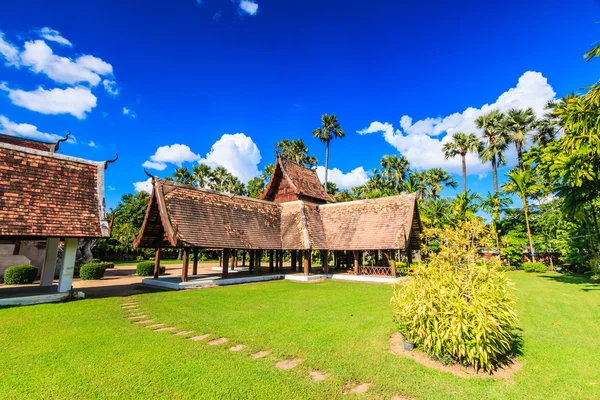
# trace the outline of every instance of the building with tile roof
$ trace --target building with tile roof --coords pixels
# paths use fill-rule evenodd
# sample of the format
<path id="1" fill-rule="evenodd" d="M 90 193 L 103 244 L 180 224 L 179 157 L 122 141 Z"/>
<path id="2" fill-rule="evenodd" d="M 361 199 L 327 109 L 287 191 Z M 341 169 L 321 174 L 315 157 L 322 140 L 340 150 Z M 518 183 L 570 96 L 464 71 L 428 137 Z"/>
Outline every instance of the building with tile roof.
<path id="1" fill-rule="evenodd" d="M 300 259 L 304 261 L 304 273 L 309 274 L 312 250 L 323 251 L 322 260 L 328 259 L 328 251 L 335 251 L 337 259 L 353 259 L 354 271 L 358 274 L 361 260 L 359 254 L 365 251 L 383 252 L 394 265 L 395 251 L 405 251 L 410 260 L 412 250 L 419 250 L 421 226 L 416 197 L 411 194 L 383 198 L 337 203 L 325 192 L 314 170 L 307 168 L 278 156 L 271 179 L 260 200 L 172 182 L 152 177 L 153 189 L 142 229 L 134 244 L 137 248 L 156 248 L 155 278 L 159 278 L 160 248 L 184 248 L 183 282 L 187 279 L 190 252 L 199 249 L 224 249 L 223 276 L 227 276 L 229 254 L 237 254 L 237 250 L 249 251 L 253 260 L 250 266 L 257 274 L 261 251 L 270 251 L 270 270 L 274 251 L 278 268 L 284 251 L 289 252 L 294 271 Z M 392 267 L 388 274 L 396 275 Z"/>

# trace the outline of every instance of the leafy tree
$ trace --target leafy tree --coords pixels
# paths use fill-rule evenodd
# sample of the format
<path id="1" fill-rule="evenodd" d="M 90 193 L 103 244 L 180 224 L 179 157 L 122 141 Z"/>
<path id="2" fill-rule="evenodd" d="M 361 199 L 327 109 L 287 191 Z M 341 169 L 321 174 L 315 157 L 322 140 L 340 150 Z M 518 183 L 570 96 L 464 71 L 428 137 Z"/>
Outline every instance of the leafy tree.
<path id="1" fill-rule="evenodd" d="M 339 190 L 338 186 L 334 182 L 330 182 L 328 186 L 326 188 L 327 192 L 331 197 L 335 197 Z"/>
<path id="2" fill-rule="evenodd" d="M 265 184 L 269 182 L 273 174 L 275 166 L 275 164 L 270 164 L 266 165 L 261 176 Z"/>
<path id="3" fill-rule="evenodd" d="M 455 218 L 460 221 L 471 220 L 469 219 L 475 218 L 475 214 L 480 210 L 482 203 L 482 199 L 480 195 L 476 193 L 469 191 L 465 191 L 458 194 L 452 203 L 452 206 L 454 213 Z"/>
<path id="4" fill-rule="evenodd" d="M 398 193 L 402 193 L 403 183 L 410 171 L 410 165 L 408 159 L 403 155 L 399 157 L 396 155 L 384 155 L 382 158 L 380 163 L 383 170 L 383 174 L 390 183 L 391 188 Z"/>
<path id="5" fill-rule="evenodd" d="M 263 178 L 259 176 L 257 176 L 250 180 L 247 185 L 248 193 L 249 197 L 256 198 L 260 198 L 260 195 L 264 192 L 265 188 L 265 182 Z"/>
<path id="6" fill-rule="evenodd" d="M 451 206 L 447 199 L 442 198 L 438 199 L 428 198 L 419 200 L 419 209 L 423 225 L 429 228 L 441 228 L 448 224 L 449 221 L 448 216 L 451 212 Z"/>
<path id="7" fill-rule="evenodd" d="M 514 169 L 507 174 L 508 179 L 503 188 L 507 193 L 513 193 L 518 195 L 521 199 L 523 203 L 523 210 L 532 261 L 535 262 L 535 251 L 531 233 L 531 230 L 529 220 L 529 211 L 528 198 L 530 194 L 530 188 L 532 181 L 532 173 L 531 169 L 520 170 L 518 169 Z"/>
<path id="8" fill-rule="evenodd" d="M 326 143 L 326 156 L 325 175 L 325 179 L 324 186 L 327 191 L 328 179 L 328 172 L 329 152 L 329 148 L 331 140 L 335 138 L 343 138 L 345 134 L 336 116 L 332 114 L 332 115 L 323 114 L 321 119 L 322 121 L 322 126 L 318 128 L 313 131 L 313 136 L 321 141 L 321 143 Z"/>
<path id="9" fill-rule="evenodd" d="M 499 227 L 501 214 L 509 205 L 512 204 L 512 200 L 503 193 L 494 193 L 488 192 L 487 196 L 482 200 L 482 209 L 492 215 L 491 229 L 494 235 L 496 243 L 496 247 L 499 252 L 500 249 Z"/>
<path id="10" fill-rule="evenodd" d="M 452 141 L 445 143 L 443 147 L 444 154 L 446 159 L 453 158 L 460 154 L 462 162 L 463 192 L 467 192 L 467 179 L 466 156 L 469 152 L 479 152 L 483 146 L 475 134 L 472 133 L 468 134 L 461 132 L 457 132 L 452 135 Z"/>
<path id="11" fill-rule="evenodd" d="M 304 143 L 302 139 L 298 139 L 292 140 L 284 139 L 274 145 L 278 149 L 283 157 L 297 162 L 298 163 L 309 168 L 311 168 L 317 164 L 318 160 L 313 156 L 309 155 L 309 151 L 307 146 Z"/>
<path id="12" fill-rule="evenodd" d="M 192 178 L 196 186 L 203 188 L 207 188 L 212 177 L 212 170 L 210 166 L 203 163 L 195 165 L 192 169 Z"/>
<path id="13" fill-rule="evenodd" d="M 423 172 L 413 172 L 408 175 L 406 180 L 403 184 L 403 190 L 408 193 L 417 193 L 418 198 L 426 198 L 426 187 L 423 181 Z"/>
<path id="14" fill-rule="evenodd" d="M 194 183 L 194 179 L 188 168 L 182 167 L 180 167 L 175 169 L 173 176 L 174 181 L 178 183 L 186 184 L 187 185 L 191 185 Z"/>
<path id="15" fill-rule="evenodd" d="M 428 195 L 430 195 L 433 200 L 437 200 L 440 194 L 444 187 L 450 187 L 454 188 L 458 185 L 453 179 L 451 175 L 441 168 L 433 168 L 428 170 L 424 171 L 422 178 L 423 183 L 427 189 Z"/>
<path id="16" fill-rule="evenodd" d="M 483 134 L 486 144 L 480 151 L 480 159 L 484 162 L 490 162 L 492 166 L 492 170 L 494 183 L 494 192 L 499 193 L 498 183 L 497 168 L 505 164 L 506 160 L 503 154 L 508 145 L 503 127 L 504 114 L 495 110 L 479 117 L 474 121 L 477 127 L 483 130 Z"/>
<path id="17" fill-rule="evenodd" d="M 536 127 L 536 116 L 531 107 L 524 110 L 516 109 L 509 110 L 502 122 L 504 125 L 504 129 L 508 134 L 508 140 L 512 141 L 515 145 L 517 153 L 519 168 L 523 171 L 523 151 L 527 138 L 528 133 Z"/>

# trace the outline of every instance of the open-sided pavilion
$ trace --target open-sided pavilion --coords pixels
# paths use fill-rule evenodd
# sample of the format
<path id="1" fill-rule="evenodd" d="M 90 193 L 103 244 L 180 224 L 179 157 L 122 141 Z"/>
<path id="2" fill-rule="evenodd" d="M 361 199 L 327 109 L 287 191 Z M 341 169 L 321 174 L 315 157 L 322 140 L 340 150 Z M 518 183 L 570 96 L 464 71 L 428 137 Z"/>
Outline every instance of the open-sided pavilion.
<path id="1" fill-rule="evenodd" d="M 325 192 L 315 172 L 278 155 L 273 174 L 260 200 L 172 182 L 153 177 L 151 197 L 141 231 L 134 245 L 143 248 L 154 248 L 156 252 L 154 278 L 158 279 L 161 248 L 183 248 L 182 283 L 188 280 L 191 253 L 197 256 L 193 257 L 192 276 L 197 274 L 198 249 L 223 250 L 221 278 L 228 278 L 230 265 L 235 265 L 239 249 L 249 253 L 249 268 L 252 273 L 258 274 L 263 252 L 269 252 L 269 272 L 283 271 L 283 251 L 289 251 L 292 271 L 301 270 L 308 276 L 311 271 L 311 255 L 314 250 L 320 250 L 324 271 L 329 270 L 328 255 L 333 250 L 336 266 L 341 264 L 352 265 L 354 273 L 372 273 L 396 276 L 395 262 L 397 251 L 403 251 L 410 263 L 413 250 L 419 250 L 421 226 L 415 194 L 409 194 L 376 199 L 337 203 Z M 362 254 L 367 251 L 386 256 L 379 266 L 362 267 Z"/>

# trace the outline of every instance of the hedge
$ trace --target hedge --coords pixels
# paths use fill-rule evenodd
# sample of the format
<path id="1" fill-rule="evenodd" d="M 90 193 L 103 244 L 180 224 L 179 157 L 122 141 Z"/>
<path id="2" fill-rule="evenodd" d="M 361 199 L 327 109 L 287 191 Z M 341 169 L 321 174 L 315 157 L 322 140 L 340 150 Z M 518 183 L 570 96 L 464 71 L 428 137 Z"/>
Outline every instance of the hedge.
<path id="1" fill-rule="evenodd" d="M 104 275 L 106 267 L 103 263 L 89 263 L 83 265 L 80 269 L 80 276 L 82 280 L 96 280 L 101 279 Z"/>
<path id="2" fill-rule="evenodd" d="M 136 268 L 136 272 L 138 276 L 153 276 L 154 274 L 154 261 L 143 261 L 139 263 L 138 263 Z M 166 267 L 161 265 L 159 268 L 159 274 L 164 274 L 166 271 Z"/>
<path id="3" fill-rule="evenodd" d="M 8 285 L 29 284 L 33 283 L 37 276 L 37 268 L 31 265 L 25 264 L 21 264 L 7 268 L 4 273 L 4 283 Z"/>
<path id="4" fill-rule="evenodd" d="M 544 263 L 540 262 L 525 262 L 523 263 L 522 264 L 522 268 L 523 268 L 525 272 L 531 272 L 542 273 L 546 272 L 548 268 Z"/>

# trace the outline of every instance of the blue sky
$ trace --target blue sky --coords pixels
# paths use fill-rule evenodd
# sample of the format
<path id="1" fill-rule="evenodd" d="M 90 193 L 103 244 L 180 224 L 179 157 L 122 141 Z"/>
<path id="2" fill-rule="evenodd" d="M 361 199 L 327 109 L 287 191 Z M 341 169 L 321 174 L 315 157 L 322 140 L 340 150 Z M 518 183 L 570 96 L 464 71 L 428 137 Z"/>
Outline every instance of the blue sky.
<path id="1" fill-rule="evenodd" d="M 72 130 L 77 142 L 60 147 L 63 153 L 98 160 L 121 156 L 107 171 L 107 204 L 114 207 L 121 194 L 134 191 L 134 182 L 145 182 L 142 163 L 158 176 L 168 176 L 179 162 L 190 167 L 199 160 L 225 166 L 245 181 L 274 159 L 274 143 L 283 138 L 302 138 L 324 165 L 324 147 L 311 136 L 323 113 L 336 113 L 348 137 L 332 143 L 330 166 L 332 179 L 343 187 L 362 182 L 379 162 L 382 155 L 403 152 L 417 169 L 441 166 L 459 173 L 459 159 L 447 162 L 439 151 L 447 131 L 473 130 L 472 120 L 484 110 L 531 106 L 539 111 L 550 97 L 561 96 L 595 82 L 599 76 L 597 64 L 583 62 L 582 54 L 600 39 L 600 6 L 597 1 L 506 1 L 501 3 L 412 1 L 323 1 L 227 0 L 117 1 L 89 2 L 57 0 L 53 2 L 30 0 L 3 4 L 0 16 L 0 131 L 10 134 L 53 138 Z M 489 168 L 469 159 L 469 187 L 482 193 L 492 189 Z"/>

